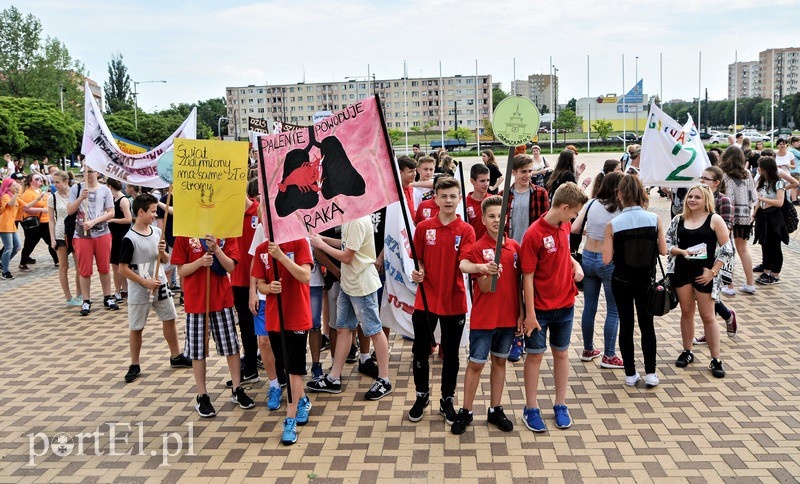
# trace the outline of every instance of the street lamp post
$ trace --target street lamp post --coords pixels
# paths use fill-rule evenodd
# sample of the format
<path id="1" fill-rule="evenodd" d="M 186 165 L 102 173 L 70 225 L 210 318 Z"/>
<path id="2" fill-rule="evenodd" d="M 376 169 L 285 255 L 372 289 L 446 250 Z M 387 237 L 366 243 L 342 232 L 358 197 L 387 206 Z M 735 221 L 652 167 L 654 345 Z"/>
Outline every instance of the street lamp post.
<path id="1" fill-rule="evenodd" d="M 134 92 L 133 92 L 135 103 L 134 117 L 135 125 L 135 129 L 138 133 L 138 85 L 146 83 L 166 83 L 166 80 L 153 80 L 149 81 L 133 81 L 134 87 Z"/>
<path id="2" fill-rule="evenodd" d="M 228 117 L 220 116 L 218 119 L 218 135 L 221 141 L 223 138 L 221 131 L 221 121 L 224 120 L 228 122 L 230 121 Z"/>

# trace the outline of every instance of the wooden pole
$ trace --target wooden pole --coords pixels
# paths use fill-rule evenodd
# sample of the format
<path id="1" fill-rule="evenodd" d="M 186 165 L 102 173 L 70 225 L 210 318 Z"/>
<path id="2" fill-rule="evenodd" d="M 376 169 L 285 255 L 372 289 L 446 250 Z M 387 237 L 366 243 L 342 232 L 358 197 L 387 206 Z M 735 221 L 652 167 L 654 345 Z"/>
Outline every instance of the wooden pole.
<path id="1" fill-rule="evenodd" d="M 504 182 L 503 199 L 501 210 L 501 226 L 498 234 L 494 262 L 499 265 L 501 258 L 501 252 L 504 239 L 504 232 L 506 224 L 506 220 L 508 209 L 508 202 L 510 194 L 511 184 L 511 178 L 513 170 L 513 165 L 514 151 L 515 147 L 509 145 L 509 151 L 506 170 L 506 174 Z M 497 286 L 498 274 L 493 274 L 491 282 L 491 292 L 495 292 Z M 510 231 L 510 223 L 509 225 L 509 233 Z"/>
<path id="2" fill-rule="evenodd" d="M 164 216 L 162 220 L 162 229 L 159 241 L 159 245 L 165 238 L 167 217 L 169 216 L 169 211 L 172 195 L 172 185 L 170 185 L 168 189 Z M 157 263 L 155 268 L 154 277 L 158 279 L 158 276 L 161 264 L 161 260 L 160 255 L 157 259 Z M 153 295 L 159 290 L 154 288 Z"/>
<path id="3" fill-rule="evenodd" d="M 210 290 L 211 268 L 207 266 L 206 275 L 205 307 L 204 328 L 204 339 L 205 351 L 204 353 L 206 357 L 208 356 L 209 336 L 209 324 L 210 302 Z"/>

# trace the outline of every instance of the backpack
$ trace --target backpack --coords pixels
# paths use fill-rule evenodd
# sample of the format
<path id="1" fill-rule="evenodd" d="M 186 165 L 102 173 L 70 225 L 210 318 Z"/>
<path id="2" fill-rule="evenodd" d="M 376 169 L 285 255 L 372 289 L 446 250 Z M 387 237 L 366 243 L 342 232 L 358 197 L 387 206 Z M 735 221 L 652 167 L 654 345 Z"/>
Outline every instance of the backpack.
<path id="1" fill-rule="evenodd" d="M 64 220 L 65 232 L 65 237 L 74 237 L 76 225 L 77 211 L 74 214 L 66 216 Z M 80 197 L 81 190 L 83 185 L 79 183 L 77 191 L 77 197 Z M 58 211 L 55 209 L 54 213 Z"/>

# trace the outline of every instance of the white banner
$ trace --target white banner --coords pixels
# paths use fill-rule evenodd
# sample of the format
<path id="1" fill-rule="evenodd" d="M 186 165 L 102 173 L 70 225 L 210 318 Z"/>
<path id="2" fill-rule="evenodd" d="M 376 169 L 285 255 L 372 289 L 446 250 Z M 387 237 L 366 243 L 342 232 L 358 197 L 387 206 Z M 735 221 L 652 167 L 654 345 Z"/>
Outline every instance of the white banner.
<path id="1" fill-rule="evenodd" d="M 413 338 L 414 332 L 411 318 L 414 308 L 417 285 L 411 281 L 411 273 L 414 268 L 414 264 L 410 250 L 411 239 L 406 232 L 401 210 L 400 202 L 394 202 L 386 207 L 386 214 L 384 234 L 384 255 L 385 281 L 382 298 L 380 315 L 383 325 L 402 335 Z M 414 229 L 413 218 L 409 216 L 412 232 Z"/>
<path id="2" fill-rule="evenodd" d="M 697 130 L 690 114 L 686 124 L 682 126 L 652 102 L 643 137 L 640 166 L 640 179 L 647 186 L 655 186 L 675 188 L 688 187 L 698 183 L 703 171 L 710 166 L 710 162 Z"/>
<path id="3" fill-rule="evenodd" d="M 157 167 L 158 158 L 165 152 L 173 148 L 175 137 L 191 139 L 196 139 L 196 122 L 197 112 L 195 108 L 177 130 L 166 140 L 149 152 L 133 155 L 123 152 L 118 146 L 105 122 L 101 113 L 92 95 L 87 82 L 85 89 L 85 122 L 81 152 L 86 158 L 87 165 L 101 173 L 109 177 L 128 183 L 141 186 L 155 188 L 163 188 L 169 185 L 158 176 Z"/>

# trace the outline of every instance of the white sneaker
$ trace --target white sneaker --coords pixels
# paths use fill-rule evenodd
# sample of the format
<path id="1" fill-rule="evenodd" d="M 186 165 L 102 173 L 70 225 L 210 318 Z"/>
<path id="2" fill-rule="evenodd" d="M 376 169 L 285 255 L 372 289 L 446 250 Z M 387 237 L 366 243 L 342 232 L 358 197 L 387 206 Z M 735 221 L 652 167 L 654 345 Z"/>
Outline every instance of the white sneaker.
<path id="1" fill-rule="evenodd" d="M 636 373 L 632 376 L 626 376 L 625 381 L 626 385 L 629 386 L 635 386 L 637 382 L 641 379 L 640 374 Z"/>
<path id="2" fill-rule="evenodd" d="M 723 294 L 727 296 L 734 296 L 737 294 L 736 293 L 735 289 L 731 288 L 727 287 L 723 287 L 721 291 L 722 293 Z"/>
<path id="3" fill-rule="evenodd" d="M 755 286 L 744 284 L 739 290 L 742 292 L 750 294 L 755 294 L 756 290 Z"/>
<path id="4" fill-rule="evenodd" d="M 659 380 L 656 373 L 652 373 L 650 374 L 646 374 L 645 379 L 645 383 L 647 387 L 654 387 L 658 385 L 659 384 Z"/>

